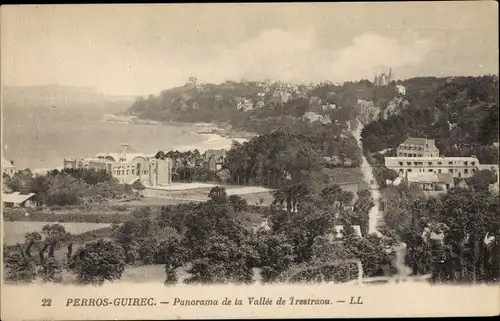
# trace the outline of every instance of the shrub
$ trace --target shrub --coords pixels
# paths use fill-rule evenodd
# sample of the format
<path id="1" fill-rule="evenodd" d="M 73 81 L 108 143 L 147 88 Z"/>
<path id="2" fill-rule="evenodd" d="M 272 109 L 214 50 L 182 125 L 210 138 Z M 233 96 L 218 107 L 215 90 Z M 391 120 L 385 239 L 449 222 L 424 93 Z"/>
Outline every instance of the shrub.
<path id="1" fill-rule="evenodd" d="M 120 279 L 124 270 L 125 264 L 125 256 L 122 248 L 113 242 L 101 239 L 86 244 L 75 253 L 72 259 L 72 267 L 78 277 L 78 281 L 84 284 L 103 284 L 106 280 L 111 281 Z"/>

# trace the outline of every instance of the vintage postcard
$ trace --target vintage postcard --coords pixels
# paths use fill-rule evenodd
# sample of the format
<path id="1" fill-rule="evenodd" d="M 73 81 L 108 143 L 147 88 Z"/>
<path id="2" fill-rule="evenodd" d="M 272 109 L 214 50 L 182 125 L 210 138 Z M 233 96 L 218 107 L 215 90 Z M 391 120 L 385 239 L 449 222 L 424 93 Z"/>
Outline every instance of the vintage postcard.
<path id="1" fill-rule="evenodd" d="M 500 314 L 499 104 L 498 3 L 493 1 L 300 3 L 35 5 L 1 6 L 1 60 L 2 252 L 1 320 L 75 320 L 388 317 L 409 316 L 485 316 Z"/>

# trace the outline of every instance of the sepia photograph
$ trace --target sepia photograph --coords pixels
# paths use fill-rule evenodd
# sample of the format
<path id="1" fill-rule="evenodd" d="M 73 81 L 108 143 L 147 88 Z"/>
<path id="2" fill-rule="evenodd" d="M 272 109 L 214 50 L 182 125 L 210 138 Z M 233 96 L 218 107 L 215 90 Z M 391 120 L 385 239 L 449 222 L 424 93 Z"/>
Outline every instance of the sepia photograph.
<path id="1" fill-rule="evenodd" d="M 498 3 L 493 1 L 302 3 L 11 5 L 1 6 L 1 166 L 2 320 L 153 319 L 445 316 L 499 315 L 500 309 L 499 108 Z"/>

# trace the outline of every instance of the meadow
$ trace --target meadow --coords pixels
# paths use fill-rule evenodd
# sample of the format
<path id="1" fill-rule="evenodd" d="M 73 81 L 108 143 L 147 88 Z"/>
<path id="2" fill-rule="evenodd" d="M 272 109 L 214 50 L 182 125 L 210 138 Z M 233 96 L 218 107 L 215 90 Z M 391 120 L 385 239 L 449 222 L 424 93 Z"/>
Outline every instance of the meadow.
<path id="1" fill-rule="evenodd" d="M 20 243 L 24 243 L 25 238 L 25 234 L 31 232 L 41 232 L 43 226 L 47 224 L 53 224 L 57 223 L 63 225 L 66 231 L 74 235 L 79 234 L 111 226 L 110 224 L 96 223 L 69 223 L 47 222 L 25 221 L 16 221 L 12 222 L 8 221 L 3 221 L 3 244 L 8 245 L 6 246 L 14 245 L 19 242 Z"/>

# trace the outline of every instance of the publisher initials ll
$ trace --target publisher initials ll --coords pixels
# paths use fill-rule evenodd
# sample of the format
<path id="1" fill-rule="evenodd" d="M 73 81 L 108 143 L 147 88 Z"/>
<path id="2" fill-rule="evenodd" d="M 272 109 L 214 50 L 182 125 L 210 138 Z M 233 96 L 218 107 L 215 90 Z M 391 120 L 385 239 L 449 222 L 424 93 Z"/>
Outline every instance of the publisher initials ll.
<path id="1" fill-rule="evenodd" d="M 362 297 L 358 296 L 357 298 L 352 296 L 350 300 L 350 304 L 363 304 Z"/>

